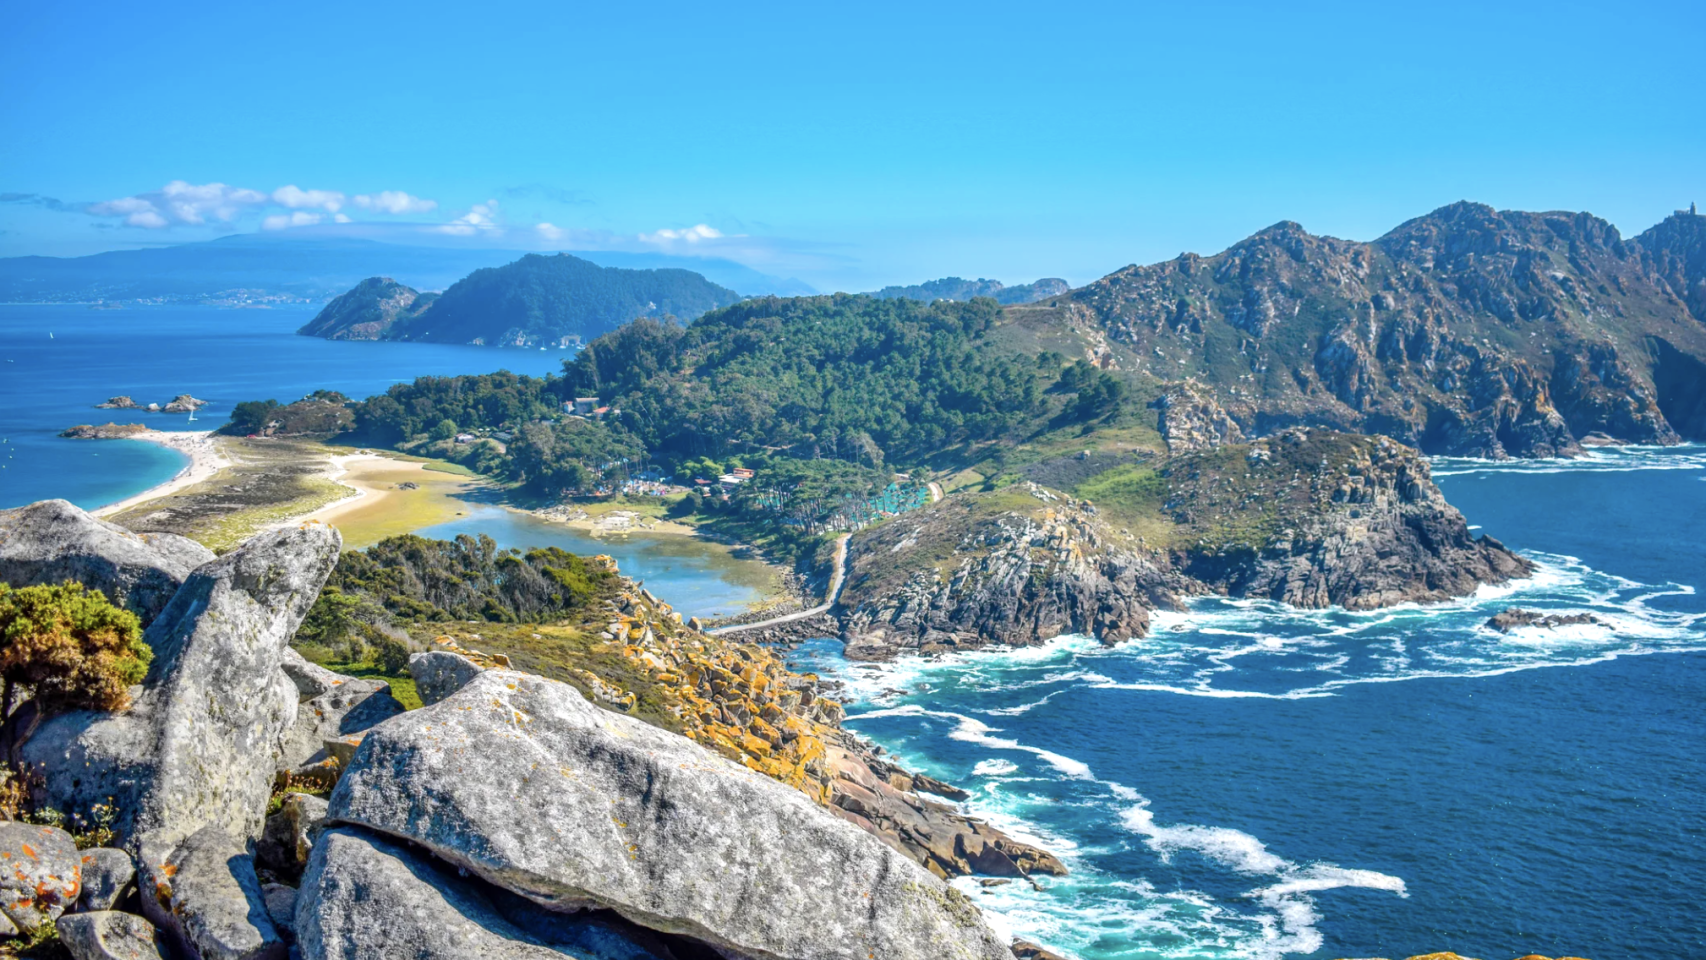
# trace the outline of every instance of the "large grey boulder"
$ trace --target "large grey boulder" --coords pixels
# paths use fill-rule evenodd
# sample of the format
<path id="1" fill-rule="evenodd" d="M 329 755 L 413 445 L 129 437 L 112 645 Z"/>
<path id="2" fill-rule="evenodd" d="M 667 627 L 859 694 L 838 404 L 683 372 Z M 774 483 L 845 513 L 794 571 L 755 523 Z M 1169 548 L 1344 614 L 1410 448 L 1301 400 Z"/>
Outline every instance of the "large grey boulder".
<path id="1" fill-rule="evenodd" d="M 113 848 L 92 848 L 82 852 L 81 861 L 82 892 L 77 903 L 77 910 L 81 912 L 113 910 L 135 878 L 135 864 L 129 852 Z"/>
<path id="2" fill-rule="evenodd" d="M 430 706 L 455 693 L 486 669 L 465 657 L 449 651 L 435 650 L 411 654 L 408 667 L 423 705 Z"/>
<path id="3" fill-rule="evenodd" d="M 441 703 L 393 719 L 368 733 L 331 800 L 329 819 L 404 838 L 498 886 L 555 909 L 605 907 L 644 927 L 706 942 L 729 954 L 775 960 L 948 960 L 953 957 L 1010 960 L 1011 954 L 966 898 L 878 839 L 820 808 L 799 791 L 725 760 L 685 738 L 594 706 L 567 684 L 506 670 L 486 670 Z"/>
<path id="4" fill-rule="evenodd" d="M 492 899 L 503 894 L 420 853 L 351 828 L 329 830 L 315 851 L 294 906 L 296 938 L 303 960 L 365 960 L 376 957 L 407 957 L 411 960 L 561 960 L 565 956 L 596 960 L 674 960 L 669 949 L 653 950 L 644 936 L 588 915 L 519 916 L 511 903 L 508 912 Z"/>
<path id="5" fill-rule="evenodd" d="M 244 842 L 211 824 L 165 850 L 144 839 L 139 879 L 144 913 L 185 955 L 202 960 L 284 960 L 287 945 L 269 918 L 261 885 Z"/>
<path id="6" fill-rule="evenodd" d="M 145 625 L 155 617 L 194 569 L 214 559 L 214 553 L 199 544 L 172 534 L 139 534 L 91 516 L 66 500 L 47 500 L 0 512 L 0 581 L 16 586 L 59 583 L 71 580 L 102 591 L 110 600 L 137 613 Z"/>
<path id="7" fill-rule="evenodd" d="M 133 851 L 141 834 L 156 833 L 155 846 L 166 849 L 210 823 L 245 841 L 259 837 L 283 734 L 295 721 L 300 692 L 280 668 L 286 645 L 319 592 L 339 554 L 340 538 L 334 529 L 313 523 L 256 536 L 241 548 L 194 571 L 144 635 L 156 654 L 147 677 L 133 693 L 133 708 L 118 714 L 79 712 L 47 719 L 23 747 L 22 757 L 45 774 L 44 801 L 69 814 L 89 815 L 94 804 L 109 804 L 120 813 L 115 827 Z"/>
<path id="8" fill-rule="evenodd" d="M 77 901 L 81 888 L 81 855 L 70 835 L 59 828 L 16 822 L 0 822 L 0 911 L 19 930 L 27 934 L 56 919 Z"/>
<path id="9" fill-rule="evenodd" d="M 57 926 L 58 939 L 74 960 L 161 960 L 165 954 L 165 947 L 155 928 L 146 919 L 132 914 L 106 910 L 75 914 L 61 919 Z"/>

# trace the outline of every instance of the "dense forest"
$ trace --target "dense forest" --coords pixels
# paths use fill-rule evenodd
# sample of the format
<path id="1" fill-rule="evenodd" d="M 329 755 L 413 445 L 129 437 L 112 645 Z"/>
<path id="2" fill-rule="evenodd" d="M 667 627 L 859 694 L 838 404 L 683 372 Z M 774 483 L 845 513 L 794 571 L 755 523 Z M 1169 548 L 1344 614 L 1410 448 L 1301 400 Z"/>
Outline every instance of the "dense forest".
<path id="1" fill-rule="evenodd" d="M 345 433 L 346 439 L 450 460 L 549 497 L 611 494 L 629 479 L 671 477 L 684 485 L 744 466 L 756 474 L 729 498 L 698 502 L 717 512 L 774 519 L 802 530 L 848 529 L 878 511 L 916 503 L 923 487 L 896 479 L 895 470 L 973 460 L 986 445 L 1019 440 L 1050 429 L 1113 420 L 1125 409 L 1123 382 L 1083 361 L 1070 363 L 1054 352 L 1028 357 L 996 341 L 991 335 L 1001 307 L 989 298 L 932 302 L 846 295 L 754 299 L 706 315 L 690 325 L 642 317 L 590 342 L 557 377 L 536 378 L 503 372 L 479 376 L 423 377 L 346 408 L 338 395 L 323 393 L 282 407 L 271 400 L 241 404 L 232 430 L 245 433 Z M 564 402 L 594 396 L 606 412 L 588 417 L 569 415 Z"/>

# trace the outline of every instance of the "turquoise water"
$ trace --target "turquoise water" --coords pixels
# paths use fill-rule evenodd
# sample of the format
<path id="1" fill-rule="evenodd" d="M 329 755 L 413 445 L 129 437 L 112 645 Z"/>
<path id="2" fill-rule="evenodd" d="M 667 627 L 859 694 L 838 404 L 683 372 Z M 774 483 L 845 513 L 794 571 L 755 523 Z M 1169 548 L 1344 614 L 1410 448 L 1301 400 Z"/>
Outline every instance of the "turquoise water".
<path id="1" fill-rule="evenodd" d="M 1454 603 L 1365 613 L 1293 611 L 1271 603 L 1204 598 L 1184 613 L 1159 615 L 1150 638 L 1109 650 L 1083 638 L 1063 638 L 1044 647 L 875 666 L 848 664 L 827 640 L 799 651 L 798 665 L 843 678 L 853 699 L 850 725 L 916 767 L 973 791 L 969 809 L 1062 855 L 1072 876 L 988 889 L 960 881 L 998 926 L 1085 960 L 1163 957 L 1402 957 L 1437 949 L 1496 960 L 1530 953 L 1636 960 L 1706 957 L 1706 618 L 1706 451 L 1695 449 L 1608 451 L 1578 465 L 1439 463 L 1440 484 L 1471 521 L 1541 564 L 1537 577 Z M 1481 624 L 1509 605 L 1596 615 L 1601 624 L 1501 636 Z"/>
<path id="2" fill-rule="evenodd" d="M 594 537 L 579 533 L 561 524 L 537 520 L 525 514 L 487 505 L 473 504 L 465 517 L 418 531 L 421 536 L 448 540 L 462 534 L 491 536 L 501 547 L 556 547 L 581 555 L 607 554 L 615 559 L 622 574 L 643 582 L 646 588 L 675 607 L 684 616 L 714 617 L 735 614 L 762 597 L 767 574 L 757 564 L 734 561 L 724 549 L 683 535 Z"/>
<path id="3" fill-rule="evenodd" d="M 481 374 L 501 368 L 536 375 L 560 371 L 560 353 L 425 344 L 336 342 L 293 335 L 319 308 L 308 306 L 265 310 L 184 306 L 132 307 L 120 310 L 96 310 L 74 305 L 0 305 L 0 509 L 58 496 L 89 509 L 119 500 L 168 480 L 186 465 L 186 457 L 152 444 L 133 441 L 69 441 L 55 434 L 77 423 L 139 422 L 161 430 L 212 429 L 225 422 L 235 402 L 272 397 L 286 403 L 323 387 L 361 398 L 421 375 Z M 111 395 L 129 395 L 139 403 L 166 402 L 181 392 L 211 401 L 192 425 L 186 416 L 93 409 Z"/>

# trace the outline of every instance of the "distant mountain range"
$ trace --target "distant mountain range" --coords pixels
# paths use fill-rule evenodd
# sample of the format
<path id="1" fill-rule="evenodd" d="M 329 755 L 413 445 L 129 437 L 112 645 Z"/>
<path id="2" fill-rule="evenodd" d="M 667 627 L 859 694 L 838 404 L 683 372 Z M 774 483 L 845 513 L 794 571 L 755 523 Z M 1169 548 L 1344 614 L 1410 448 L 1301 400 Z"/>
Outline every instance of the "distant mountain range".
<path id="1" fill-rule="evenodd" d="M 387 277 L 370 277 L 335 299 L 298 333 L 331 339 L 416 341 L 522 347 L 558 346 L 575 337 L 587 341 L 638 317 L 672 316 L 688 322 L 710 310 L 740 302 L 741 295 L 682 268 L 635 270 L 601 266 L 575 256 L 530 254 L 503 266 L 475 270 L 440 294 L 423 293 Z"/>
<path id="2" fill-rule="evenodd" d="M 949 277 L 908 286 L 890 286 L 874 292 L 872 296 L 883 299 L 903 298 L 931 302 L 941 299 L 962 302 L 977 297 L 991 297 L 1003 304 L 1025 304 L 1061 295 L 1069 290 L 1070 286 L 1065 280 L 1057 278 L 1043 278 L 1033 283 L 1009 287 L 999 281 L 986 279 L 968 280 L 957 277 Z"/>
<path id="3" fill-rule="evenodd" d="M 116 251 L 77 258 L 29 257 L 0 258 L 0 302 L 83 302 L 103 300 L 160 300 L 186 302 L 214 302 L 236 300 L 320 300 L 339 295 L 368 277 L 387 276 L 420 290 L 441 290 L 477 269 L 511 263 L 526 252 L 409 246 L 354 239 L 305 239 L 253 234 L 232 236 L 213 241 L 140 250 Z M 592 252 L 575 255 L 600 266 L 634 269 L 687 269 L 744 295 L 797 295 L 815 292 L 800 280 L 775 278 L 725 259 L 677 257 L 650 253 Z"/>

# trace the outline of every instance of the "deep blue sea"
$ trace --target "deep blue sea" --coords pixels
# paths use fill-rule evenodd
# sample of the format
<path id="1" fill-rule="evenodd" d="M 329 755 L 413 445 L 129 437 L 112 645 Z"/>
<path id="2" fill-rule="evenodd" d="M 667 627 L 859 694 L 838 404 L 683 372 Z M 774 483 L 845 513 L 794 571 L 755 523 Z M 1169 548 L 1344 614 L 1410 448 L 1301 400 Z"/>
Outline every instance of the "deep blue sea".
<path id="1" fill-rule="evenodd" d="M 1435 466 L 1443 489 L 1473 523 L 1541 564 L 1535 579 L 1443 605 L 1365 613 L 1293 611 L 1271 603 L 1204 599 L 1183 613 L 1158 616 L 1150 638 L 1108 650 L 1083 638 L 1062 638 L 1044 647 L 875 666 L 848 664 L 828 641 L 801 648 L 799 664 L 846 680 L 854 698 L 851 725 L 914 767 L 973 790 L 970 810 L 1063 856 L 1072 875 L 987 889 L 959 881 L 1000 927 L 1084 960 L 1161 957 L 1403 957 L 1437 949 L 1496 960 L 1532 953 L 1620 960 L 1706 958 L 1706 596 L 1706 449 L 1603 451 L 1585 462 L 1494 465 L 1444 460 Z M 1481 624 L 1509 605 L 1594 614 L 1603 624 L 1502 636 Z"/>

